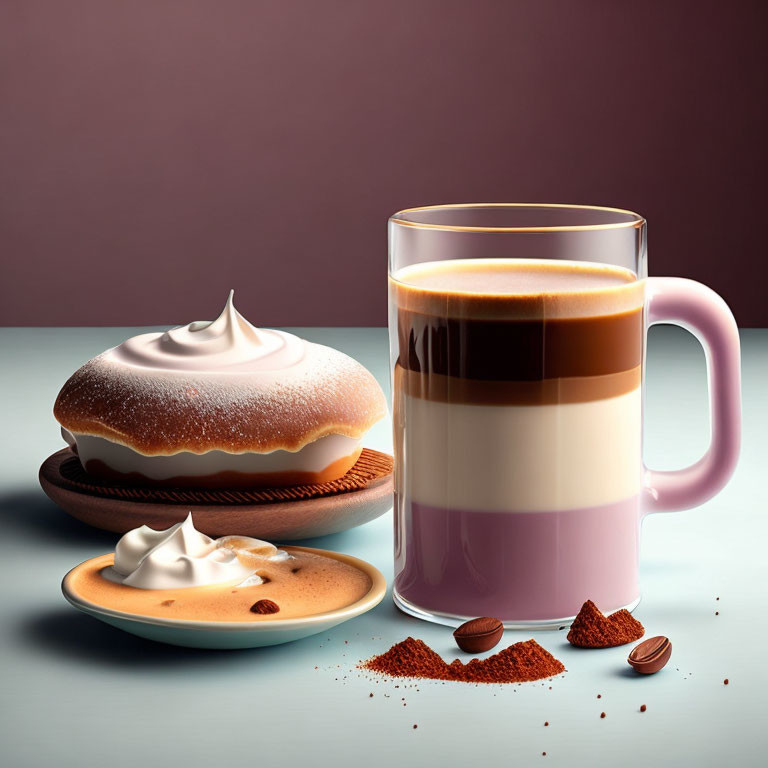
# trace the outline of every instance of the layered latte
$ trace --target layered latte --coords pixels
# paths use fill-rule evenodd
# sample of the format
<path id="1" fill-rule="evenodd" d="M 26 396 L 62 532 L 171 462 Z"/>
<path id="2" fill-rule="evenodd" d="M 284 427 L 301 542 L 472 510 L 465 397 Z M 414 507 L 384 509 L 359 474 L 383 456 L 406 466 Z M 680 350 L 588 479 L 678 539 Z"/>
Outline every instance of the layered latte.
<path id="1" fill-rule="evenodd" d="M 567 261 L 478 259 L 423 263 L 399 271 L 390 280 L 392 321 L 396 322 L 398 342 L 393 352 L 396 459 L 396 594 L 416 610 L 472 616 L 485 614 L 516 622 L 574 615 L 588 594 L 611 610 L 633 603 L 639 593 L 636 579 L 638 496 L 641 486 L 641 368 L 643 352 L 643 285 L 632 272 L 611 266 Z"/>

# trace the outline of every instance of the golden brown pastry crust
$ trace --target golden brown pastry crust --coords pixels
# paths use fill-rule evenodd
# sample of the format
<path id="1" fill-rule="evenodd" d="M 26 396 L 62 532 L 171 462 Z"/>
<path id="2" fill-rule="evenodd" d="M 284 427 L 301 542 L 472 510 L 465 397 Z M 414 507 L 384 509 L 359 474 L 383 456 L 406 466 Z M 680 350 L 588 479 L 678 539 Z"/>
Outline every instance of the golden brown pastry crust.
<path id="1" fill-rule="evenodd" d="M 234 374 L 146 369 L 115 362 L 107 352 L 86 363 L 65 383 L 54 405 L 54 416 L 69 432 L 98 436 L 127 446 L 143 455 L 172 455 L 183 451 L 199 454 L 214 450 L 236 453 L 252 452 L 265 453 L 277 450 L 297 451 L 309 443 L 329 435 L 341 435 L 357 439 L 386 414 L 386 400 L 373 375 L 353 359 L 332 348 L 306 342 L 306 355 L 300 366 L 269 375 L 241 373 Z"/>

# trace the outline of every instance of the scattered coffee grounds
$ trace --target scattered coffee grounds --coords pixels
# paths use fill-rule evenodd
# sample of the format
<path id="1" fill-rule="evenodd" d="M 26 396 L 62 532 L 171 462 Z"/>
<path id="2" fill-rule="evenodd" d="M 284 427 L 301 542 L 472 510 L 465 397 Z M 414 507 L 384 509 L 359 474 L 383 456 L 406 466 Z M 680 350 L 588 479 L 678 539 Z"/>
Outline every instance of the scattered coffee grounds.
<path id="1" fill-rule="evenodd" d="M 361 665 L 362 667 L 378 673 L 394 677 L 412 677 L 432 679 L 448 679 L 448 667 L 441 657 L 422 641 L 409 637 L 407 639 L 393 646 L 384 654 L 374 657 Z"/>
<path id="2" fill-rule="evenodd" d="M 416 724 L 414 724 L 413 727 L 414 730 L 418 728 L 418 725 Z"/>
<path id="3" fill-rule="evenodd" d="M 729 680 L 727 677 L 723 682 L 724 685 L 728 685 L 729 684 Z"/>
<path id="4" fill-rule="evenodd" d="M 547 721 L 546 720 L 544 724 L 545 728 L 547 726 L 549 726 L 549 722 Z"/>
<path id="5" fill-rule="evenodd" d="M 585 648 L 602 648 L 618 646 L 635 641 L 642 637 L 645 631 L 641 623 L 634 618 L 626 609 L 622 609 L 608 616 L 604 616 L 592 601 L 588 600 L 583 605 L 572 625 L 566 639 L 573 645 Z"/>
<path id="6" fill-rule="evenodd" d="M 606 717 L 606 713 L 605 712 L 601 712 L 600 717 L 602 719 L 604 719 Z"/>
<path id="7" fill-rule="evenodd" d="M 719 615 L 719 611 L 716 611 L 715 614 L 716 616 Z"/>
<path id="8" fill-rule="evenodd" d="M 250 609 L 251 612 L 259 614 L 271 614 L 279 612 L 280 608 L 275 602 L 266 599 L 262 599 L 253 604 Z"/>
<path id="9" fill-rule="evenodd" d="M 517 643 L 486 659 L 474 659 L 465 665 L 458 658 L 448 665 L 440 656 L 421 640 L 409 638 L 393 646 L 385 653 L 363 663 L 361 667 L 389 677 L 405 677 L 474 683 L 508 683 L 532 681 L 555 676 L 565 671 L 565 666 L 533 640 Z"/>
<path id="10" fill-rule="evenodd" d="M 371 698 L 375 695 L 373 693 L 369 693 L 369 698 Z"/>
<path id="11" fill-rule="evenodd" d="M 647 709 L 646 705 L 644 704 L 640 706 L 640 712 L 645 712 Z"/>
<path id="12" fill-rule="evenodd" d="M 597 699 L 601 699 L 601 694 L 597 694 Z"/>

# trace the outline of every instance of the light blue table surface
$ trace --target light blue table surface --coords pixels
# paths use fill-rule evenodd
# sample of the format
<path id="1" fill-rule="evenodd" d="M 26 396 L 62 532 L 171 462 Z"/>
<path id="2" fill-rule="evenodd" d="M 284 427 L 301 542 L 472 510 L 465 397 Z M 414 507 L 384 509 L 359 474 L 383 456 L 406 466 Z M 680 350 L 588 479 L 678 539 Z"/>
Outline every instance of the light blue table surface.
<path id="1" fill-rule="evenodd" d="M 3 448 L 0 471 L 0 766 L 179 766 L 366 765 L 478 765 L 495 758 L 498 765 L 764 765 L 768 762 L 767 557 L 768 330 L 743 330 L 744 440 L 740 466 L 727 489 L 700 509 L 648 518 L 643 530 L 641 578 L 644 598 L 636 612 L 650 635 L 665 634 L 673 641 L 673 659 L 662 673 L 647 678 L 634 675 L 626 663 L 627 648 L 583 652 L 567 646 L 564 632 L 506 633 L 506 644 L 533 636 L 567 665 L 567 675 L 544 685 L 496 686 L 375 681 L 355 665 L 409 635 L 419 636 L 448 658 L 456 656 L 450 630 L 401 615 L 388 599 L 370 613 L 321 636 L 278 647 L 248 651 L 194 651 L 155 644 L 124 634 L 70 608 L 58 588 L 63 574 L 78 562 L 113 549 L 116 537 L 71 520 L 46 498 L 36 482 L 39 463 L 62 446 L 51 409 L 60 386 L 79 364 L 141 329 L 102 329 L 2 329 L 0 337 Z M 655 328 L 649 342 L 645 454 L 649 466 L 670 469 L 696 461 L 709 439 L 704 356 L 693 339 L 677 329 Z M 375 564 L 392 581 L 392 513 L 358 529 L 304 543 L 354 554 Z M 302 336 L 340 348 L 367 366 L 388 391 L 385 329 L 315 329 L 297 329 Z M 373 449 L 392 450 L 388 424 L 373 429 L 367 442 Z"/>

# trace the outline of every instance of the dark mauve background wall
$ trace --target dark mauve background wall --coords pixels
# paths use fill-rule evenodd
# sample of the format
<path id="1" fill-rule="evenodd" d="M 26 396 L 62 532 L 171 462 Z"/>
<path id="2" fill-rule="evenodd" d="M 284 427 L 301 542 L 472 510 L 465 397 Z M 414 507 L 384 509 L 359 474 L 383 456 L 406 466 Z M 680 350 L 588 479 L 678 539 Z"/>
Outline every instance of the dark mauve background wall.
<path id="1" fill-rule="evenodd" d="M 768 325 L 765 223 L 768 212 L 766 169 L 768 15 L 765 1 L 477 0 L 209 0 L 4 0 L 0 5 L 0 325 L 94 325 L 178 323 L 214 317 L 233 285 L 240 308 L 252 321 L 265 325 L 376 325 L 385 323 L 386 218 L 399 208 L 440 202 L 537 201 L 607 204 L 637 210 L 648 217 L 651 273 L 689 276 L 708 283 L 727 298 L 741 325 Z"/>

